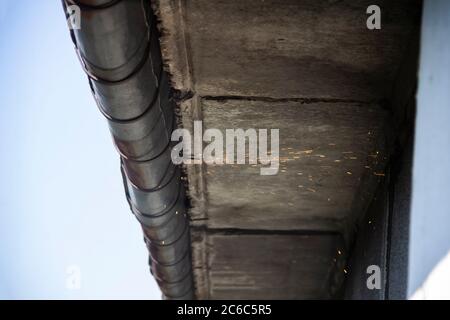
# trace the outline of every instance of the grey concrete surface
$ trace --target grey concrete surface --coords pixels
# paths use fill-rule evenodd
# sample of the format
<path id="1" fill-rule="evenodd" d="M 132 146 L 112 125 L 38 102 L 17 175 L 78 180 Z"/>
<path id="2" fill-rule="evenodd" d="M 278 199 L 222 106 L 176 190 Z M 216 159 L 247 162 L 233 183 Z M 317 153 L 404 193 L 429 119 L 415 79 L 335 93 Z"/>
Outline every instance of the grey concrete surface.
<path id="1" fill-rule="evenodd" d="M 303 235 L 299 234 L 273 235 L 261 233 L 251 234 L 227 233 L 223 231 L 217 231 L 205 235 L 206 249 L 205 270 L 208 274 L 208 296 L 219 299 L 274 299 L 309 298 L 323 299 L 331 297 L 330 283 L 334 282 L 335 272 L 344 273 L 343 269 L 340 263 L 340 254 L 343 250 L 341 238 L 336 234 Z"/>
<path id="2" fill-rule="evenodd" d="M 390 109 L 382 101 L 390 95 L 402 61 L 414 34 L 420 11 L 420 1 L 377 1 L 382 10 L 382 30 L 369 31 L 366 27 L 366 7 L 373 3 L 365 0 L 351 1 L 285 0 L 280 1 L 228 0 L 159 0 L 154 3 L 162 34 L 161 42 L 165 65 L 171 76 L 173 87 L 184 93 L 192 93 L 192 98 L 180 103 L 180 123 L 190 131 L 194 120 L 204 120 L 207 128 L 279 128 L 282 160 L 279 175 L 271 177 L 259 177 L 259 168 L 246 165 L 232 166 L 191 165 L 186 168 L 192 207 L 190 211 L 192 231 L 193 262 L 197 298 L 301 298 L 334 297 L 343 281 L 343 265 L 356 228 L 370 204 L 389 156 L 389 131 L 393 129 Z M 341 257 L 337 269 L 330 268 L 337 237 L 342 244 Z M 263 252 L 273 253 L 269 259 Z M 295 257 L 295 267 L 289 261 Z M 287 286 L 284 292 L 279 285 Z"/>
<path id="3" fill-rule="evenodd" d="M 277 102 L 230 100 L 224 101 L 202 100 L 202 108 L 205 128 L 216 128 L 225 133 L 225 128 L 280 128 L 280 165 L 278 174 L 273 176 L 260 176 L 260 165 L 206 165 L 207 187 L 209 198 L 206 224 L 212 228 L 229 228 L 291 230 L 318 230 L 341 231 L 346 223 L 354 224 L 354 221 L 348 221 L 355 193 L 360 185 L 360 179 L 363 173 L 377 174 L 374 164 L 386 155 L 381 150 L 377 150 L 375 139 L 383 133 L 381 123 L 385 122 L 386 111 L 376 104 L 371 105 L 360 103 L 304 103 L 291 101 Z"/>

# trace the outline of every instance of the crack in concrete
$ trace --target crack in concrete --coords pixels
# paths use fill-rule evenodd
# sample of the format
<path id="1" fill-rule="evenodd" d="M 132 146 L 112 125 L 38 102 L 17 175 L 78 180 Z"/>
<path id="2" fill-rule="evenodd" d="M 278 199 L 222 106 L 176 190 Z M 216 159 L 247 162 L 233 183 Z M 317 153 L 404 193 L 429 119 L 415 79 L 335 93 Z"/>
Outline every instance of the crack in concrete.
<path id="1" fill-rule="evenodd" d="M 342 237 L 341 233 L 337 231 L 327 230 L 296 229 L 290 230 L 283 230 L 261 229 L 254 229 L 232 228 L 210 228 L 206 226 L 191 226 L 191 231 L 196 232 L 203 232 L 209 235 L 283 235 L 314 236 L 333 235 Z"/>
<path id="2" fill-rule="evenodd" d="M 246 96 L 232 95 L 216 96 L 207 95 L 199 97 L 204 100 L 217 101 L 237 100 L 240 101 L 251 101 L 274 102 L 298 102 L 302 104 L 323 103 L 344 103 L 367 104 L 384 104 L 384 100 L 374 100 L 370 101 L 350 99 L 333 98 L 309 97 L 292 97 L 280 98 L 261 96 Z"/>

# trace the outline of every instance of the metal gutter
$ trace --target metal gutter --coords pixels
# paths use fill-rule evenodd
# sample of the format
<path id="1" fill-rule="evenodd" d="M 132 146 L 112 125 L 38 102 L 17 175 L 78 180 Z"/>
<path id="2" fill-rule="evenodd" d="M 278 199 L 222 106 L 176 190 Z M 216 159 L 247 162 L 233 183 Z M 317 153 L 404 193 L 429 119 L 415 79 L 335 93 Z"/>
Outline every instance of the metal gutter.
<path id="1" fill-rule="evenodd" d="M 180 169 L 172 163 L 170 138 L 175 124 L 175 103 L 170 96 L 170 86 L 168 75 L 163 71 L 159 37 L 155 19 L 148 0 L 62 0 L 64 9 L 71 5 L 76 5 L 80 8 L 81 18 L 81 29 L 71 29 L 71 34 L 78 57 L 88 77 L 94 98 L 101 112 L 107 119 L 113 140 L 121 159 L 121 168 L 126 196 L 132 211 L 142 226 L 145 242 L 149 251 L 150 270 L 161 288 L 164 299 L 194 299 L 194 291 L 190 247 L 190 232 L 186 209 L 186 197 Z"/>

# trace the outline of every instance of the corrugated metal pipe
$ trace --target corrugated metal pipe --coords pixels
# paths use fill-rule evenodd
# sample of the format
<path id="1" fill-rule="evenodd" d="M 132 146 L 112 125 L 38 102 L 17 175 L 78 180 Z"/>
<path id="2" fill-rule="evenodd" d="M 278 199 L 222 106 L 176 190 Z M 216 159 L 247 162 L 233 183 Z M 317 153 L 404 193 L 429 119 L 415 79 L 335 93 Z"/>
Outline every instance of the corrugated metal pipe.
<path id="1" fill-rule="evenodd" d="M 141 224 L 144 234 L 144 238 L 150 254 L 150 270 L 160 286 L 164 299 L 192 299 L 194 294 L 191 264 L 189 227 L 186 209 L 186 197 L 180 169 L 171 162 L 171 133 L 176 124 L 174 108 L 175 103 L 170 96 L 170 86 L 167 74 L 163 71 L 159 37 L 149 0 L 63 0 L 63 6 L 67 13 L 67 6 L 76 5 L 81 10 L 80 29 L 71 29 L 71 35 L 80 61 L 87 74 L 93 95 L 100 110 L 108 122 L 113 139 L 121 159 L 121 168 L 127 199 L 133 213 Z"/>

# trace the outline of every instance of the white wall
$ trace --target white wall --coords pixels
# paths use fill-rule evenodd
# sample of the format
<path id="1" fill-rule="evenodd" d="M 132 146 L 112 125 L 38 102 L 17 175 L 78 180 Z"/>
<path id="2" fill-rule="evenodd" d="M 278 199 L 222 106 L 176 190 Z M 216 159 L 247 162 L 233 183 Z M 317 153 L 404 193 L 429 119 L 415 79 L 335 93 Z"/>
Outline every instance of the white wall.
<path id="1" fill-rule="evenodd" d="M 416 131 L 413 170 L 413 188 L 410 237 L 408 290 L 409 297 L 421 285 L 431 271 L 450 249 L 450 0 L 425 0 L 424 5 L 421 39 L 421 52 L 419 72 L 419 82 L 417 106 Z M 449 287 L 449 283 L 442 283 L 442 288 Z"/>

